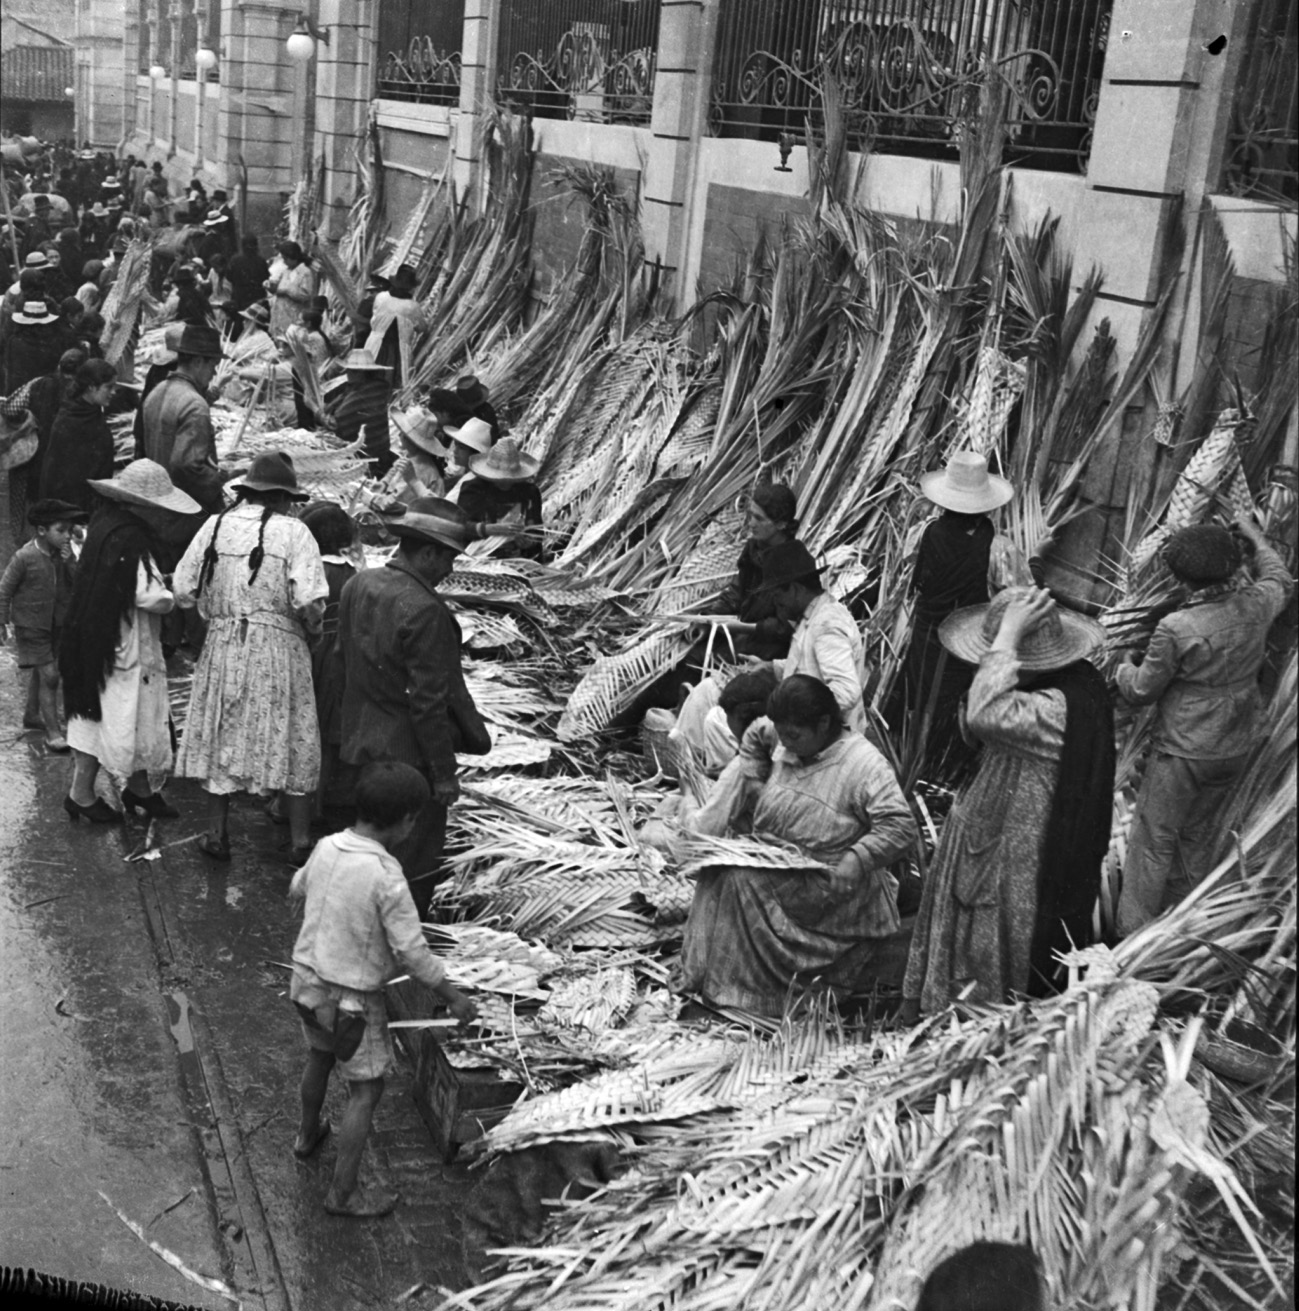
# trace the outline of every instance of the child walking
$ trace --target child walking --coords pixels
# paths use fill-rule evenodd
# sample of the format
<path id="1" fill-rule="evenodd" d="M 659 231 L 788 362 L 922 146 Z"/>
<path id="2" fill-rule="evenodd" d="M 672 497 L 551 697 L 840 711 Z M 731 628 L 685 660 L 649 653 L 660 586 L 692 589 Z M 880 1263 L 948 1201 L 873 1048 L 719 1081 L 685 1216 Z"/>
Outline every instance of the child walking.
<path id="1" fill-rule="evenodd" d="M 356 1187 L 361 1155 L 393 1056 L 382 991 L 385 983 L 404 971 L 425 984 L 447 1004 L 453 1016 L 464 1024 L 476 1016 L 475 1005 L 446 980 L 444 968 L 428 949 L 402 867 L 388 852 L 409 835 L 430 794 L 427 782 L 412 766 L 394 762 L 377 762 L 362 770 L 356 789 L 357 822 L 351 828 L 322 839 L 291 882 L 290 897 L 305 899 L 303 924 L 294 948 L 290 997 L 301 1015 L 309 1050 L 301 1085 L 301 1122 L 293 1151 L 300 1160 L 312 1156 L 332 1130 L 322 1113 L 330 1072 L 336 1067 L 348 1086 L 349 1101 L 338 1134 L 338 1155 L 323 1209 L 334 1215 L 361 1218 L 385 1216 L 399 1203 L 398 1195 L 366 1193 Z"/>
<path id="2" fill-rule="evenodd" d="M 19 669 L 29 672 L 29 691 L 24 726 L 43 728 L 45 749 L 61 755 L 70 751 L 59 718 L 58 645 L 71 598 L 74 564 L 71 549 L 74 526 L 87 520 L 87 513 L 71 503 L 46 498 L 31 504 L 27 517 L 35 536 L 15 552 L 0 582 L 0 645 L 7 644 L 11 622 Z"/>

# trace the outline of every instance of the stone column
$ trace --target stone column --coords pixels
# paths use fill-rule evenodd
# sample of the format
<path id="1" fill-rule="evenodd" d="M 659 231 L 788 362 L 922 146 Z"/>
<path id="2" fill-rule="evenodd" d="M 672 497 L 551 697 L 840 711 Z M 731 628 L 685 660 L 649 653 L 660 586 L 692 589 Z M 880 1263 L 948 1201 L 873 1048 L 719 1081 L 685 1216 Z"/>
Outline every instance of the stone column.
<path id="1" fill-rule="evenodd" d="M 374 94 L 378 9 L 377 0 L 319 0 L 320 25 L 331 33 L 329 46 L 318 46 L 316 74 L 314 164 L 323 161 L 324 173 L 320 181 L 322 236 L 333 241 L 342 236 L 355 192 L 355 153 L 365 155 L 369 105 Z"/>
<path id="2" fill-rule="evenodd" d="M 218 178 L 220 185 L 237 191 L 247 173 L 246 210 L 239 230 L 271 234 L 279 223 L 283 199 L 292 186 L 291 171 L 293 141 L 298 132 L 292 117 L 292 80 L 294 69 L 284 44 L 300 12 L 296 6 L 290 9 L 262 0 L 232 0 L 227 9 L 223 4 L 223 43 L 228 54 L 223 63 L 220 105 Z"/>
<path id="3" fill-rule="evenodd" d="M 696 148 L 705 124 L 720 0 L 662 0 L 651 125 L 651 138 L 644 183 L 642 221 L 647 260 L 659 259 L 669 280 L 668 289 L 678 301 L 687 291 L 676 277 L 685 261 Z"/>
<path id="4" fill-rule="evenodd" d="M 481 212 L 485 196 L 482 173 L 487 114 L 493 104 L 496 79 L 500 0 L 466 0 L 461 55 L 461 89 L 459 113 L 453 127 L 453 176 L 457 198 L 466 200 L 472 212 Z"/>
<path id="5" fill-rule="evenodd" d="M 182 5 L 177 1 L 170 4 L 169 12 L 171 23 L 169 65 L 169 79 L 170 87 L 168 125 L 168 159 L 173 158 L 178 151 L 178 109 L 181 43 Z"/>
<path id="6" fill-rule="evenodd" d="M 1220 157 L 1223 114 L 1232 90 L 1221 55 L 1230 48 L 1232 26 L 1245 6 L 1214 0 L 1115 0 L 1084 195 L 1076 220 L 1074 268 L 1080 279 L 1093 264 L 1103 270 L 1104 282 L 1092 318 L 1110 320 L 1120 373 L 1128 365 L 1143 327 L 1155 305 L 1162 278 L 1176 268 L 1168 264 L 1179 248 L 1173 238 L 1182 227 L 1181 286 L 1176 289 L 1164 332 L 1165 354 L 1158 366 L 1169 388 L 1186 383 L 1174 374 L 1195 257 L 1200 206 L 1209 183 L 1216 140 Z M 1059 555 L 1062 574 L 1050 580 L 1063 591 L 1079 595 L 1079 577 L 1094 574 L 1101 559 L 1116 558 L 1126 489 L 1134 462 L 1154 458 L 1147 444 L 1153 417 L 1140 396 L 1090 462 L 1081 489 L 1089 508 L 1069 525 Z M 1087 330 L 1080 344 L 1092 340 Z"/>

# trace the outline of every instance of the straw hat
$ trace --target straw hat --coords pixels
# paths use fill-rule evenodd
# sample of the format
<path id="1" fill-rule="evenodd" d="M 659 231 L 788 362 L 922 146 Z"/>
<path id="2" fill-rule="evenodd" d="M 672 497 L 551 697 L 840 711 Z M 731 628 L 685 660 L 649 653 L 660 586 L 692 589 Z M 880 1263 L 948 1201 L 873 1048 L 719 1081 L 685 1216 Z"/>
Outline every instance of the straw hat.
<path id="1" fill-rule="evenodd" d="M 398 504 L 379 512 L 387 529 L 400 538 L 436 543 L 459 552 L 463 551 L 473 538 L 473 523 L 459 506 L 443 498 L 425 497 L 416 500 L 408 506 Z"/>
<path id="2" fill-rule="evenodd" d="M 1017 658 L 1023 670 L 1046 671 L 1062 668 L 1086 657 L 1105 642 L 1105 631 L 1099 623 L 1054 604 L 1037 627 L 1021 636 L 1017 650 Z M 1026 593 L 1025 588 L 1006 588 L 987 604 L 960 609 L 948 616 L 939 629 L 939 640 L 950 653 L 971 664 L 978 664 L 988 651 L 1000 628 L 1005 611 L 1012 600 Z"/>
<path id="3" fill-rule="evenodd" d="M 23 302 L 21 310 L 13 312 L 12 319 L 14 323 L 27 325 L 51 323 L 57 319 L 58 315 L 49 309 L 45 301 L 42 299 Z"/>
<path id="4" fill-rule="evenodd" d="M 36 430 L 35 418 L 30 410 L 25 410 L 17 421 L 12 421 L 0 413 L 0 470 L 8 470 L 28 463 L 35 455 L 39 442 L 39 435 Z"/>
<path id="5" fill-rule="evenodd" d="M 949 460 L 945 470 L 923 474 L 920 480 L 921 495 L 943 508 L 960 513 L 985 513 L 1009 502 L 1015 495 L 1013 485 L 1003 478 L 989 473 L 987 458 L 972 451 L 958 451 Z"/>
<path id="6" fill-rule="evenodd" d="M 29 270 L 43 270 L 51 267 L 52 262 L 44 251 L 36 250 L 27 255 L 24 261 L 23 268 Z"/>
<path id="7" fill-rule="evenodd" d="M 261 328 L 268 328 L 271 320 L 270 310 L 264 303 L 254 302 L 238 315 Z"/>
<path id="8" fill-rule="evenodd" d="M 756 590 L 762 592 L 774 590 L 792 583 L 819 579 L 820 571 L 813 556 L 803 542 L 789 541 L 772 547 L 762 556 L 762 569 L 761 584 Z"/>
<path id="9" fill-rule="evenodd" d="M 96 200 L 89 211 L 90 215 L 96 218 L 105 218 L 109 216 L 109 212 L 101 200 Z"/>
<path id="10" fill-rule="evenodd" d="M 229 216 L 217 209 L 210 210 L 203 221 L 204 227 L 214 227 L 229 222 Z"/>
<path id="11" fill-rule="evenodd" d="M 435 418 L 419 406 L 413 406 L 403 411 L 394 411 L 390 416 L 392 423 L 411 443 L 427 453 L 440 457 L 448 456 L 448 449 L 439 439 L 440 428 Z"/>
<path id="12" fill-rule="evenodd" d="M 200 504 L 173 484 L 165 469 L 160 464 L 143 457 L 130 463 L 113 478 L 88 480 L 88 485 L 108 499 L 130 504 L 162 509 L 182 514 L 192 514 L 202 510 Z"/>
<path id="13" fill-rule="evenodd" d="M 357 348 L 350 351 L 344 361 L 344 370 L 349 371 L 361 371 L 382 372 L 387 376 L 391 376 L 391 367 L 379 364 L 372 353 L 368 350 L 363 348 Z"/>
<path id="14" fill-rule="evenodd" d="M 306 501 L 310 499 L 308 494 L 300 491 L 292 458 L 284 452 L 273 451 L 260 454 L 254 458 L 248 472 L 243 479 L 231 485 L 235 488 L 241 488 L 261 492 L 281 492 L 287 494 L 291 500 Z"/>
<path id="15" fill-rule="evenodd" d="M 470 460 L 470 471 L 480 477 L 495 481 L 523 481 L 535 477 L 540 467 L 540 461 L 534 457 L 524 454 L 515 440 L 511 438 L 504 438 L 486 453 L 477 455 Z"/>
<path id="16" fill-rule="evenodd" d="M 490 425 L 481 419 L 470 417 L 458 428 L 444 427 L 444 432 L 456 441 L 474 450 L 480 454 L 484 454 L 491 450 L 492 434 Z"/>

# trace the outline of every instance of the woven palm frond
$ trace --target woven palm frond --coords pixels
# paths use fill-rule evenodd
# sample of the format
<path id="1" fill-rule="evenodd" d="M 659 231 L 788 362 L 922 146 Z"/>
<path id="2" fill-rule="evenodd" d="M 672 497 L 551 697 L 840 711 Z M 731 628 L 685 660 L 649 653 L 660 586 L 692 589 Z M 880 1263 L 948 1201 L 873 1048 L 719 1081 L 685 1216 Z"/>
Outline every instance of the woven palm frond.
<path id="1" fill-rule="evenodd" d="M 116 277 L 102 307 L 104 327 L 99 341 L 106 361 L 117 364 L 126 351 L 132 337 L 138 330 L 141 307 L 146 298 L 154 245 L 148 236 L 137 236 L 131 240 L 122 256 Z"/>
<path id="2" fill-rule="evenodd" d="M 637 693 L 678 662 L 689 650 L 690 640 L 677 632 L 658 632 L 650 635 L 628 650 L 597 659 L 582 677 L 569 700 L 557 729 L 558 738 L 564 742 L 572 742 L 597 732 L 611 722 L 617 714 L 630 705 Z"/>
<path id="3" fill-rule="evenodd" d="M 793 872 L 826 871 L 827 867 L 811 858 L 796 846 L 770 840 L 736 837 L 725 838 L 697 835 L 691 835 L 683 841 L 681 873 L 685 878 L 695 878 L 704 873 L 723 868 L 740 868 L 782 870 Z"/>

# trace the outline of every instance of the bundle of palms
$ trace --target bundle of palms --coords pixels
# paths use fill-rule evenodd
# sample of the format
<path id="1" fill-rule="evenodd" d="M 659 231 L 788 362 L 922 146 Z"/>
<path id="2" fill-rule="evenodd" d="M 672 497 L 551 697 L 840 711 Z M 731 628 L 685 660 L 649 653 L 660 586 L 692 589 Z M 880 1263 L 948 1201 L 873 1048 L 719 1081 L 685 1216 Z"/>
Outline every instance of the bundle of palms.
<path id="1" fill-rule="evenodd" d="M 105 324 L 100 340 L 105 360 L 116 365 L 138 337 L 141 309 L 148 295 L 149 278 L 153 253 L 153 239 L 146 233 L 133 237 L 122 256 L 116 277 L 105 300 L 102 312 Z"/>
<path id="2" fill-rule="evenodd" d="M 320 215 L 320 198 L 319 182 L 324 166 L 322 160 L 319 168 L 312 168 L 313 161 L 308 160 L 306 175 L 295 184 L 286 202 L 284 212 L 284 227 L 286 239 L 296 242 L 306 251 L 310 252 L 313 246 Z"/>

